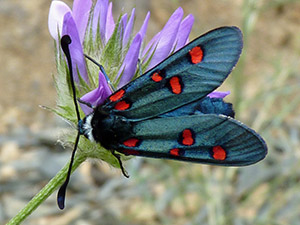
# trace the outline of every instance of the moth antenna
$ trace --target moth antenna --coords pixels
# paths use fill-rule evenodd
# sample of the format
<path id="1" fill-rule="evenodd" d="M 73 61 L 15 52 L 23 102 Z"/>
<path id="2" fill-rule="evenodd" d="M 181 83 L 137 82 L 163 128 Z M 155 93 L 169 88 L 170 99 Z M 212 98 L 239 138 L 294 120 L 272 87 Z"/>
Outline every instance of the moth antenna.
<path id="1" fill-rule="evenodd" d="M 79 132 L 78 132 L 75 143 L 70 162 L 66 179 L 62 186 L 60 188 L 57 195 L 57 203 L 60 209 L 63 210 L 65 206 L 65 202 L 66 190 L 70 179 L 72 168 L 73 163 L 79 140 L 80 134 Z"/>
<path id="2" fill-rule="evenodd" d="M 69 69 L 71 85 L 73 97 L 78 123 L 81 121 L 78 105 L 76 98 L 76 93 L 74 80 L 73 75 L 72 66 L 72 62 L 69 49 L 69 44 L 71 44 L 71 39 L 69 35 L 64 35 L 61 39 L 61 45 L 64 53 L 67 59 Z M 66 191 L 70 178 L 75 155 L 77 148 L 79 140 L 80 135 L 80 131 L 78 131 L 75 143 L 70 162 L 66 179 L 62 186 L 60 188 L 58 192 L 57 199 L 57 203 L 60 209 L 64 209 L 65 205 L 65 201 Z"/>
<path id="3" fill-rule="evenodd" d="M 84 55 L 85 57 L 99 67 L 100 71 L 104 74 L 106 80 L 110 87 L 113 92 L 117 91 L 116 90 L 112 84 L 110 80 L 105 71 L 104 67 L 95 60 L 89 56 L 85 54 Z"/>
<path id="4" fill-rule="evenodd" d="M 61 45 L 64 53 L 67 59 L 69 69 L 70 73 L 71 89 L 72 87 L 73 100 L 75 107 L 77 118 L 79 122 L 81 120 L 79 110 L 77 101 L 75 85 L 74 80 L 72 66 L 72 62 L 70 53 L 69 48 L 69 43 L 70 45 L 72 41 L 69 35 L 64 35 L 61 39 Z"/>

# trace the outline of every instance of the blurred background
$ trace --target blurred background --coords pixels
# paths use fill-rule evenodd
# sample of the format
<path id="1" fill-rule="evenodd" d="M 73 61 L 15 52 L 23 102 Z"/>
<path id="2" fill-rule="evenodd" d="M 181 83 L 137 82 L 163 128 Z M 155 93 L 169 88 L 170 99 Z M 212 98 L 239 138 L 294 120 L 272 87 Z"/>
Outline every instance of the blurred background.
<path id="1" fill-rule="evenodd" d="M 152 11 L 147 34 L 148 40 L 163 27 L 169 17 L 177 7 L 182 6 L 186 15 L 191 13 L 196 17 L 190 40 L 213 28 L 226 25 L 234 25 L 240 27 L 244 34 L 244 50 L 238 65 L 220 90 L 231 90 L 232 94 L 226 100 L 232 102 L 237 113 L 237 118 L 260 133 L 268 144 L 269 152 L 265 160 L 254 165 L 243 168 L 227 168 L 156 159 L 134 158 L 124 163 L 130 175 L 130 179 L 124 178 L 121 173 L 104 162 L 93 160 L 83 163 L 73 175 L 68 189 L 67 206 L 64 211 L 59 210 L 56 204 L 56 193 L 50 196 L 23 224 L 44 225 L 52 224 L 61 225 L 69 224 L 80 225 L 140 225 L 173 224 L 177 225 L 210 224 L 236 224 L 300 224 L 300 53 L 300 0 L 171 0 L 144 0 L 113 1 L 115 18 L 122 12 L 131 12 L 132 7 L 136 7 L 137 15 L 135 29 L 139 29 L 147 11 Z M 52 113 L 39 107 L 39 104 L 55 108 L 56 94 L 52 77 L 56 72 L 54 57 L 54 43 L 48 32 L 47 19 L 51 0 L 33 0 L 29 1 L 4 0 L 0 1 L 0 66 L 0 224 L 4 224 L 20 210 L 63 166 L 69 160 L 71 153 L 70 149 L 62 147 L 58 140 L 70 126 Z M 72 7 L 72 1 L 64 1 Z"/>

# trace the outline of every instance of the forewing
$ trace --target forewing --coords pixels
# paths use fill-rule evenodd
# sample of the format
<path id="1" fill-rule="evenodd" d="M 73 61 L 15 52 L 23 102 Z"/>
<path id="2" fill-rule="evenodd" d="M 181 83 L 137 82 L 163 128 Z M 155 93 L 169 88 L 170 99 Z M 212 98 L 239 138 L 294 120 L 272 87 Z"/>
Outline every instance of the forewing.
<path id="1" fill-rule="evenodd" d="M 238 61 L 242 48 L 242 35 L 239 29 L 235 27 L 222 27 L 204 34 L 175 53 L 145 74 L 123 87 L 110 96 L 102 107 L 106 111 L 125 116 L 129 120 L 135 121 L 153 117 L 165 113 L 189 103 L 201 99 L 221 85 Z"/>
<path id="2" fill-rule="evenodd" d="M 267 153 L 267 147 L 263 139 L 256 132 L 240 122 L 229 117 L 209 114 L 210 115 L 199 115 L 176 117 L 157 118 L 133 123 L 133 135 L 121 141 L 120 145 L 115 149 L 124 154 L 159 158 L 163 158 L 218 165 L 229 166 L 243 166 L 255 163 L 263 159 Z"/>

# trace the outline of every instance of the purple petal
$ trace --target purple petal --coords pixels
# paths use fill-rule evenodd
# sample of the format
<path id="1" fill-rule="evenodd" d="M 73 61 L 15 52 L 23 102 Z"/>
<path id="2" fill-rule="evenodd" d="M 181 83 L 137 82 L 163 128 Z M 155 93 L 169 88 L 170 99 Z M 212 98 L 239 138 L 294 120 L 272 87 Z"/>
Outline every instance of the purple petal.
<path id="1" fill-rule="evenodd" d="M 181 48 L 185 45 L 186 45 L 188 38 L 192 28 L 194 22 L 194 18 L 193 15 L 190 14 L 181 22 L 177 36 L 176 46 L 175 51 L 176 51 Z"/>
<path id="2" fill-rule="evenodd" d="M 87 25 L 89 17 L 90 10 L 92 5 L 92 1 L 90 0 L 74 0 L 73 7 L 73 15 L 79 34 L 81 42 L 82 43 L 83 43 Z"/>
<path id="3" fill-rule="evenodd" d="M 71 10 L 64 2 L 58 1 L 52 1 L 50 7 L 48 18 L 48 28 L 51 35 L 54 39 L 58 41 L 58 36 L 59 38 L 58 31 L 59 31 L 61 35 L 64 16 L 66 13 L 71 12 Z"/>
<path id="4" fill-rule="evenodd" d="M 153 50 L 155 50 L 154 54 L 148 67 L 148 68 L 152 68 L 153 67 L 166 58 L 170 53 L 178 32 L 179 27 L 183 16 L 183 11 L 181 7 L 179 7 L 172 15 L 162 30 L 161 33 L 156 49 L 155 48 L 155 46 L 153 46 L 151 52 L 150 50 L 150 54 L 151 56 Z"/>
<path id="5" fill-rule="evenodd" d="M 148 23 L 150 16 L 150 12 L 148 12 L 143 23 L 143 24 L 140 29 L 139 32 L 143 41 L 144 38 L 147 30 L 148 24 Z"/>
<path id="6" fill-rule="evenodd" d="M 70 45 L 69 44 L 71 59 L 72 57 L 72 62 L 74 81 L 78 83 L 79 83 L 79 80 L 77 70 L 80 74 L 83 79 L 86 83 L 89 83 L 86 67 L 83 51 L 78 32 L 75 22 L 70 12 L 68 12 L 64 17 L 64 19 L 62 31 L 62 36 L 67 34 L 70 36 L 72 41 Z"/>
<path id="7" fill-rule="evenodd" d="M 98 0 L 95 6 L 94 11 L 92 26 L 93 38 L 95 38 L 98 29 L 98 25 L 100 26 L 99 28 L 100 32 L 100 36 L 103 42 L 104 41 L 105 43 L 105 36 L 106 24 L 107 16 L 108 4 L 108 0 Z"/>
<path id="8" fill-rule="evenodd" d="M 105 39 L 106 25 L 107 16 L 108 2 L 109 4 L 108 0 L 100 0 L 100 1 L 102 4 L 101 3 L 100 19 L 100 34 L 103 41 L 105 42 Z"/>
<path id="9" fill-rule="evenodd" d="M 105 77 L 101 71 L 99 71 L 99 84 L 97 88 L 91 91 L 80 98 L 83 101 L 89 103 L 93 106 L 97 106 L 103 103 L 104 101 L 112 92 L 105 78 Z M 79 103 L 82 109 L 85 114 L 86 115 L 90 114 L 93 110 L 93 109 L 84 104 Z"/>
<path id="10" fill-rule="evenodd" d="M 210 97 L 208 98 L 224 98 L 231 93 L 230 92 L 230 91 L 223 92 L 215 91 L 214 91 L 206 96 Z"/>
<path id="11" fill-rule="evenodd" d="M 121 35 L 121 39 L 122 39 L 125 29 L 127 22 L 127 13 L 125 13 L 121 18 L 121 20 L 118 28 Z"/>
<path id="12" fill-rule="evenodd" d="M 127 24 L 125 28 L 124 34 L 123 37 L 123 41 L 122 43 L 124 48 L 127 44 L 129 39 L 132 32 L 133 25 L 135 13 L 135 8 L 133 8 L 132 11 L 131 15 Z"/>
<path id="13" fill-rule="evenodd" d="M 142 58 L 144 58 L 146 54 L 147 54 L 147 55 L 146 59 L 150 57 L 152 53 L 148 52 L 150 49 L 150 47 L 152 51 L 150 52 L 153 52 L 153 50 L 152 49 L 155 43 L 157 44 L 157 40 L 160 38 L 161 32 L 158 32 L 148 43 L 142 53 Z"/>
<path id="14" fill-rule="evenodd" d="M 132 81 L 131 80 L 135 73 L 138 60 L 139 56 L 139 53 L 141 45 L 142 39 L 140 34 L 138 33 L 133 40 L 125 57 L 122 65 L 119 71 L 117 78 L 122 74 L 122 76 L 118 85 L 118 88 L 122 87 L 130 81 Z"/>
<path id="15" fill-rule="evenodd" d="M 112 35 L 115 28 L 115 23 L 113 18 L 112 9 L 112 2 L 110 2 L 108 8 L 107 18 L 106 25 L 106 29 L 105 38 L 106 42 L 110 39 L 111 35 Z"/>

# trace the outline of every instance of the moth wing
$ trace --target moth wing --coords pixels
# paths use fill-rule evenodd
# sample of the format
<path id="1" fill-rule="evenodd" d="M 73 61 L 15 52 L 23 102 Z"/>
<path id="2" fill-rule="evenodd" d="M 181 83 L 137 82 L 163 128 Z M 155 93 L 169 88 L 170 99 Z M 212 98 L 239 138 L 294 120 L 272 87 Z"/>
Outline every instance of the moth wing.
<path id="1" fill-rule="evenodd" d="M 126 85 L 111 95 L 102 106 L 105 111 L 126 117 L 128 120 L 137 121 L 158 116 L 187 104 L 201 99 L 221 85 L 232 70 L 237 62 L 241 53 L 243 44 L 241 31 L 235 27 L 222 27 L 211 31 L 199 37 L 170 56 L 162 62 L 135 80 Z"/>
<path id="2" fill-rule="evenodd" d="M 253 164 L 263 159 L 267 153 L 267 147 L 263 139 L 256 132 L 240 122 L 230 117 L 219 115 L 207 114 L 205 115 L 198 115 L 175 117 L 169 117 L 149 119 L 144 121 L 135 122 L 133 125 L 133 135 L 122 141 L 115 149 L 124 154 L 150 157 L 157 158 L 162 158 L 200 163 L 228 166 L 243 166 Z"/>

